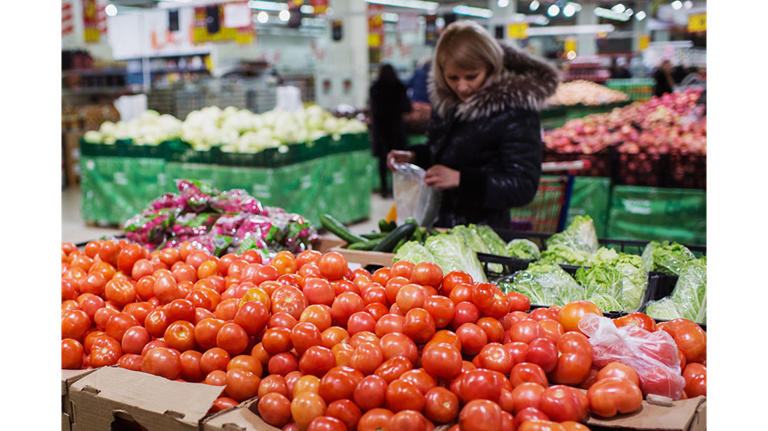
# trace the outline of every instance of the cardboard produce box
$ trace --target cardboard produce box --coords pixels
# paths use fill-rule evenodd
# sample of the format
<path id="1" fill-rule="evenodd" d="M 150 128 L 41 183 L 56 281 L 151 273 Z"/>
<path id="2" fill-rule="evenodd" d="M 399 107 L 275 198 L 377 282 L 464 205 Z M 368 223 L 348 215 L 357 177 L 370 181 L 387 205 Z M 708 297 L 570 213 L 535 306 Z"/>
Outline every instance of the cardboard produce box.
<path id="1" fill-rule="evenodd" d="M 71 427 L 71 422 L 72 410 L 69 398 L 69 389 L 72 384 L 81 378 L 94 371 L 95 370 L 66 370 L 62 369 L 61 374 L 62 415 L 62 430 L 70 431 Z"/>
<path id="2" fill-rule="evenodd" d="M 70 386 L 69 392 L 72 414 L 72 431 L 82 431 L 118 429 L 132 429 L 132 422 L 149 431 L 189 431 L 198 430 L 202 420 L 222 391 L 224 387 L 195 383 L 178 382 L 141 372 L 132 371 L 117 367 L 103 367 L 79 379 Z"/>
<path id="3" fill-rule="evenodd" d="M 324 254 L 330 251 L 334 248 L 340 247 L 346 245 L 346 242 L 337 238 L 331 238 L 323 237 L 317 242 L 313 244 L 313 249 L 318 251 Z"/>
<path id="4" fill-rule="evenodd" d="M 706 397 L 700 396 L 695 398 L 670 402 L 666 405 L 659 405 L 644 399 L 641 410 L 631 414 L 617 416 L 608 420 L 591 415 L 585 424 L 593 431 L 612 430 L 682 431 L 706 431 Z"/>
<path id="5" fill-rule="evenodd" d="M 252 399 L 244 402 L 233 408 L 222 411 L 211 416 L 205 420 L 201 427 L 201 431 L 243 431 L 247 430 L 264 431 L 280 431 L 280 429 L 272 426 L 263 421 L 259 416 L 257 407 L 258 403 L 256 399 Z"/>
<path id="6" fill-rule="evenodd" d="M 346 258 L 348 262 L 361 264 L 360 265 L 364 268 L 369 265 L 373 265 L 385 267 L 390 267 L 393 263 L 394 253 L 388 253 L 372 251 L 354 250 L 350 250 L 342 247 L 347 245 L 343 242 L 343 245 L 332 248 L 331 250 L 340 253 Z"/>

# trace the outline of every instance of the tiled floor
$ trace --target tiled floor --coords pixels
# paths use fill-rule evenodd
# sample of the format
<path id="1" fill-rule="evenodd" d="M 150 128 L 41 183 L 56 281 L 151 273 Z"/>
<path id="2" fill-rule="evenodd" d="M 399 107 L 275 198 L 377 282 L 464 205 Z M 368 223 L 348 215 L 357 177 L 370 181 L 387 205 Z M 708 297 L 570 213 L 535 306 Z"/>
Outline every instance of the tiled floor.
<path id="1" fill-rule="evenodd" d="M 62 242 L 78 243 L 100 238 L 104 236 L 109 237 L 122 234 L 121 230 L 113 228 L 87 227 L 82 217 L 80 204 L 82 195 L 79 187 L 69 187 L 62 191 Z M 392 198 L 384 199 L 378 194 L 373 193 L 371 197 L 371 209 L 369 219 L 349 226 L 351 230 L 357 233 L 365 233 L 374 230 L 378 230 L 378 221 L 386 216 L 394 202 Z M 331 233 L 326 233 L 327 236 L 334 237 Z"/>

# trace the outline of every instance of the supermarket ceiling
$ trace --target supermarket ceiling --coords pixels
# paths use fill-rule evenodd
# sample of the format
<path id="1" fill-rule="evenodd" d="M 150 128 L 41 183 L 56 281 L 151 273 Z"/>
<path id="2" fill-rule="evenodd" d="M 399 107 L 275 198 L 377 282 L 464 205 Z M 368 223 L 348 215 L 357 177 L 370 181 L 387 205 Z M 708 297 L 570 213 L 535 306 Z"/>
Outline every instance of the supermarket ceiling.
<path id="1" fill-rule="evenodd" d="M 599 7 L 602 13 L 609 14 L 600 17 L 626 21 L 623 17 L 615 18 L 610 15 L 621 15 L 624 10 L 628 16 L 635 12 L 641 11 L 643 17 L 650 16 L 668 22 L 674 21 L 687 22 L 688 14 L 706 12 L 706 0 L 587 0 L 495 0 L 501 8 L 516 1 L 517 13 L 555 17 L 561 20 L 574 20 L 574 16 L 580 11 L 582 5 L 591 4 Z M 432 13 L 443 14 L 454 12 L 458 14 L 486 18 L 493 17 L 489 8 L 493 0 L 349 0 L 347 1 L 375 3 L 385 5 L 387 12 L 415 14 L 425 14 L 429 9 Z M 109 0 L 115 7 L 118 14 L 120 9 L 129 10 L 135 8 L 160 8 L 169 9 L 225 3 L 244 0 Z M 270 11 L 277 11 L 287 8 L 287 3 L 294 0 L 254 0 L 249 2 L 252 8 Z M 468 13 L 455 11 L 457 6 L 464 7 Z M 313 0 L 303 0 L 304 4 L 311 5 Z"/>

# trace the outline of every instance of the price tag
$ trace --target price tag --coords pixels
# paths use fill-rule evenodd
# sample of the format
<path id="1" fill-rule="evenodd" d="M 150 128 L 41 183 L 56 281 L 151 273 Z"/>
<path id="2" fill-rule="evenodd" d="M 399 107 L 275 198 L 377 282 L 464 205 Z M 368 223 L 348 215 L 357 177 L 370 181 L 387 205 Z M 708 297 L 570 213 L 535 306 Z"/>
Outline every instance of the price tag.
<path id="1" fill-rule="evenodd" d="M 514 39 L 528 39 L 527 31 L 529 27 L 529 23 L 516 23 L 514 24 L 509 24 L 507 27 L 507 34 L 509 38 Z"/>
<path id="2" fill-rule="evenodd" d="M 706 17 L 706 13 L 701 14 L 691 15 L 690 14 L 688 24 L 688 32 L 692 33 L 697 32 L 705 32 L 707 27 L 706 22 L 707 22 Z"/>

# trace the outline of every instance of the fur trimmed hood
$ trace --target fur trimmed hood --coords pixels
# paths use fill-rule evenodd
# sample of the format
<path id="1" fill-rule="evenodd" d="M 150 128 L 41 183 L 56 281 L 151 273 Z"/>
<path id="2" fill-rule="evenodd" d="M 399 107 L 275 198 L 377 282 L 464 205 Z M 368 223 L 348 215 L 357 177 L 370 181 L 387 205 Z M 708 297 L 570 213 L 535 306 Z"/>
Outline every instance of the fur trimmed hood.
<path id="1" fill-rule="evenodd" d="M 504 70 L 481 88 L 471 97 L 463 102 L 448 88 L 438 90 L 434 84 L 434 80 L 430 78 L 428 87 L 431 104 L 439 116 L 445 117 L 452 109 L 456 108 L 456 119 L 470 121 L 481 118 L 486 118 L 497 112 L 512 108 L 521 108 L 539 111 L 543 106 L 545 102 L 555 91 L 559 83 L 558 73 L 554 68 L 543 61 L 503 43 L 499 43 L 504 53 Z"/>

